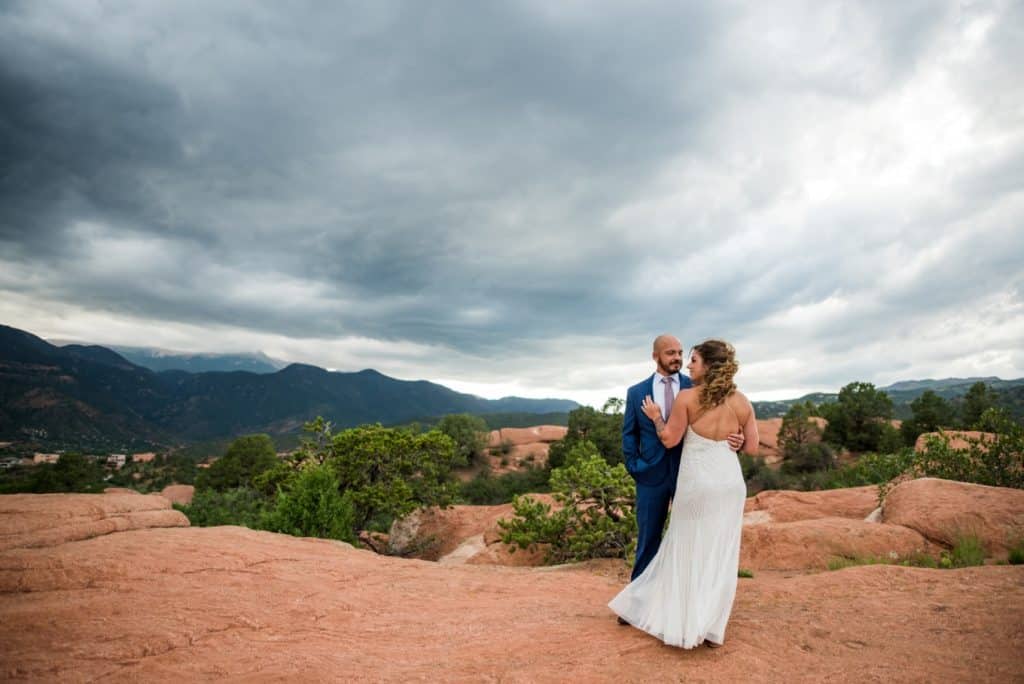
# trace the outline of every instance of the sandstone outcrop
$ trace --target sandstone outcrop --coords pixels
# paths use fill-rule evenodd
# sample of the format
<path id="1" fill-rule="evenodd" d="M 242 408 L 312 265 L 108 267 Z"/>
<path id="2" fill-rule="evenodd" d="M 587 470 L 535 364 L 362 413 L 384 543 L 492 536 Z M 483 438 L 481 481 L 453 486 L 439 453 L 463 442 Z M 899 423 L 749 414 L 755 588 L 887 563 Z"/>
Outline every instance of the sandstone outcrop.
<path id="1" fill-rule="evenodd" d="M 567 427 L 562 426 L 543 425 L 525 428 L 506 428 L 490 431 L 488 439 L 488 456 L 490 468 L 493 474 L 500 475 L 505 473 L 524 470 L 533 467 L 542 467 L 546 465 L 550 444 L 563 438 L 567 433 Z"/>
<path id="2" fill-rule="evenodd" d="M 442 509 L 436 507 L 418 510 L 393 524 L 389 533 L 388 550 L 390 554 L 429 560 L 439 560 L 453 553 L 473 537 L 480 536 L 480 546 L 475 550 L 480 553 L 493 546 L 503 547 L 497 521 L 513 517 L 512 503 L 492 506 L 457 505 Z M 487 559 L 497 560 L 507 558 L 509 565 L 519 565 L 535 555 L 516 552 L 518 556 L 501 549 L 494 549 L 474 562 L 467 548 L 462 550 L 463 561 L 487 564 Z M 529 495 L 548 504 L 554 503 L 550 495 L 542 494 Z"/>
<path id="3" fill-rule="evenodd" d="M 193 485 L 174 484 L 166 487 L 161 491 L 160 495 L 172 502 L 177 504 L 184 505 L 191 504 L 194 494 L 195 489 Z"/>
<path id="4" fill-rule="evenodd" d="M 977 535 L 990 555 L 1004 556 L 1009 548 L 1024 541 L 1024 490 L 981 485 L 931 478 L 921 478 L 900 483 L 887 494 L 883 506 L 882 516 L 885 523 L 904 526 L 915 530 L 930 540 L 949 547 L 953 546 L 961 535 Z"/>
<path id="5" fill-rule="evenodd" d="M 872 565 L 797 577 L 763 570 L 739 583 L 724 649 L 676 650 L 637 630 L 618 626 L 606 604 L 628 578 L 625 564 L 585 564 L 555 568 L 519 568 L 440 564 L 381 556 L 336 542 L 297 538 L 236 527 L 136 529 L 44 548 L 13 548 L 0 552 L 0 672 L 3 680 L 151 682 L 204 681 L 419 681 L 586 682 L 657 681 L 753 682 L 942 681 L 1003 682 L 1024 680 L 1020 610 L 1024 603 L 1024 566 L 998 566 L 946 571 Z"/>
<path id="6" fill-rule="evenodd" d="M 544 561 L 549 545 L 538 545 L 534 548 L 520 549 L 500 542 L 490 543 L 485 543 L 485 537 L 481 536 L 482 547 L 472 554 L 465 558 L 465 563 L 472 565 L 490 565 L 520 567 L 539 567 L 544 566 Z"/>
<path id="7" fill-rule="evenodd" d="M 826 569 L 830 560 L 837 558 L 873 558 L 904 559 L 919 553 L 936 554 L 938 549 L 932 545 L 919 533 L 906 527 L 874 523 L 846 518 L 829 517 L 780 523 L 768 523 L 744 525 L 742 533 L 740 566 L 744 568 L 781 570 Z"/>
<path id="8" fill-rule="evenodd" d="M 786 490 L 773 490 L 763 491 L 747 499 L 745 507 L 745 518 L 752 521 L 763 522 L 786 522 L 827 517 L 838 517 L 862 520 L 878 506 L 878 486 L 867 486 L 807 492 Z"/>
<path id="9" fill-rule="evenodd" d="M 21 494 L 0 496 L 0 551 L 17 548 L 48 547 L 122 531 L 159 527 L 183 527 L 189 525 L 188 519 L 180 512 L 172 509 L 169 501 L 161 496 L 114 492 L 101 494 Z"/>
<path id="10" fill-rule="evenodd" d="M 915 450 L 919 452 L 924 451 L 927 441 L 931 438 L 947 439 L 950 447 L 950 448 L 959 450 L 970 449 L 972 442 L 985 442 L 993 440 L 997 436 L 992 433 L 976 431 L 942 431 L 925 433 L 918 436 L 914 446 Z"/>
<path id="11" fill-rule="evenodd" d="M 564 438 L 567 433 L 568 428 L 564 426 L 542 425 L 524 428 L 503 428 L 489 432 L 488 447 L 492 448 L 507 444 L 514 446 L 537 443 L 550 443 Z"/>

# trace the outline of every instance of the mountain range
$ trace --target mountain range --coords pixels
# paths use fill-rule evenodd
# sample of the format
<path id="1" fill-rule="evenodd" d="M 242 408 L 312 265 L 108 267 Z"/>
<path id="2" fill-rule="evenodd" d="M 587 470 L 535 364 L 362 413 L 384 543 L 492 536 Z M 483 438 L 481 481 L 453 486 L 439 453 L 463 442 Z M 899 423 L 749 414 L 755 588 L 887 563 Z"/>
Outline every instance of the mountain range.
<path id="1" fill-rule="evenodd" d="M 1019 417 L 1022 412 L 1021 404 L 1024 403 L 1024 378 L 1006 380 L 994 376 L 980 377 L 931 379 L 901 381 L 878 389 L 889 395 L 893 403 L 894 418 L 905 419 L 912 415 L 911 403 L 925 392 L 930 390 L 945 400 L 955 402 L 964 396 L 973 384 L 981 382 L 989 386 L 996 394 L 999 405 L 1010 410 L 1011 415 Z M 838 393 L 825 393 L 819 392 L 806 395 L 799 398 L 786 400 L 753 402 L 758 418 L 783 417 L 790 407 L 797 403 L 811 402 L 817 405 L 838 400 Z"/>
<path id="2" fill-rule="evenodd" d="M 402 381 L 369 369 L 356 372 L 335 372 L 304 364 L 287 365 L 260 354 L 214 354 L 190 355 L 143 348 L 127 348 L 130 357 L 104 346 L 75 344 L 55 345 L 27 332 L 0 324 L 0 441 L 31 441 L 74 448 L 118 448 L 169 445 L 228 439 L 241 434 L 256 432 L 284 435 L 296 433 L 304 423 L 321 414 L 339 428 L 367 423 L 400 424 L 455 413 L 470 413 L 520 425 L 560 421 L 579 404 L 566 399 L 529 399 L 511 397 L 491 401 L 426 381 Z M 1024 379 L 1004 380 L 992 376 L 901 381 L 882 388 L 893 400 L 897 419 L 910 417 L 910 402 L 929 388 L 947 400 L 959 400 L 975 382 L 986 382 L 1015 416 L 1024 413 Z M 754 403 L 759 417 L 783 416 L 794 403 L 808 401 L 818 404 L 837 399 L 835 393 L 815 393 L 796 399 Z"/>
<path id="3" fill-rule="evenodd" d="M 109 348 L 92 345 L 55 346 L 28 332 L 0 325 L 0 440 L 22 440 L 89 445 L 167 445 L 230 437 L 250 432 L 286 433 L 296 431 L 306 422 L 321 414 L 339 428 L 374 422 L 396 424 L 452 413 L 494 414 L 568 412 L 579 405 L 571 400 L 509 397 L 491 401 L 426 381 L 402 381 L 369 369 L 353 373 L 335 372 L 304 364 L 291 364 L 270 374 L 241 371 L 188 372 L 181 370 L 154 371 L 136 364 Z"/>
<path id="4" fill-rule="evenodd" d="M 274 373 L 284 368 L 289 364 L 260 353 L 241 353 L 231 354 L 205 353 L 195 354 L 143 347 L 110 346 L 111 349 L 135 365 L 155 371 L 180 370 L 192 373 L 223 371 L 244 371 L 254 373 Z"/>

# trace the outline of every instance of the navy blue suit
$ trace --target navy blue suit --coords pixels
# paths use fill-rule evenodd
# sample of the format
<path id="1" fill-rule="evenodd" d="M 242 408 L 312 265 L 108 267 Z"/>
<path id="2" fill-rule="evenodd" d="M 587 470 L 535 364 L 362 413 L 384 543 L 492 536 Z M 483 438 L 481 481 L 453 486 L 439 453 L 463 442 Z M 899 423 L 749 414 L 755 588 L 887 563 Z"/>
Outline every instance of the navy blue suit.
<path id="1" fill-rule="evenodd" d="M 668 449 L 659 440 L 654 423 L 643 413 L 641 405 L 645 396 L 652 394 L 653 375 L 628 389 L 622 431 L 623 454 L 627 470 L 636 482 L 636 511 L 638 527 L 638 538 L 635 562 L 632 573 L 633 580 L 640 575 L 656 554 L 661 542 L 662 531 L 666 520 L 670 501 L 673 495 L 678 474 L 682 442 Z M 690 388 L 692 384 L 687 376 L 679 375 L 680 390 Z"/>

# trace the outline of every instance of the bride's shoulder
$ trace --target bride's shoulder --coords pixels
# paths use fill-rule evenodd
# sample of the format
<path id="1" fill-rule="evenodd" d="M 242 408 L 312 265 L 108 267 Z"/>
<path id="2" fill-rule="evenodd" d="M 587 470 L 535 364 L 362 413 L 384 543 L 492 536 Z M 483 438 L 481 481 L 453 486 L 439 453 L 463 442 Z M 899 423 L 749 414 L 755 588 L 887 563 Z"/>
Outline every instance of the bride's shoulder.
<path id="1" fill-rule="evenodd" d="M 732 405 L 733 409 L 737 414 L 744 418 L 749 417 L 746 412 L 753 412 L 753 405 L 749 398 L 739 390 L 736 390 L 730 394 L 727 400 Z"/>
<path id="2" fill-rule="evenodd" d="M 735 390 L 727 397 L 727 401 L 736 407 L 743 407 L 752 406 L 751 402 L 746 395 L 737 389 Z"/>

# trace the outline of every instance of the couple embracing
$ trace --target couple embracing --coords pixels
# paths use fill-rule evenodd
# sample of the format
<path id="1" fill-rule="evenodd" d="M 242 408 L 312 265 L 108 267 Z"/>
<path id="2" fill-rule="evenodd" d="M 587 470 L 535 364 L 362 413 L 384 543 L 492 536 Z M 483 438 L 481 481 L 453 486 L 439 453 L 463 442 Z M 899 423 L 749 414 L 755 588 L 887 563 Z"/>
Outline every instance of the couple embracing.
<path id="1" fill-rule="evenodd" d="M 669 335 L 660 335 L 653 344 L 656 373 L 628 390 L 623 428 L 623 450 L 627 469 L 636 481 L 636 511 L 639 533 L 632 582 L 608 604 L 619 616 L 619 622 L 637 627 L 673 646 L 692 648 L 703 643 L 713 648 L 722 645 L 735 594 L 746 487 L 735 450 L 756 453 L 758 446 L 757 425 L 752 405 L 732 382 L 738 367 L 731 344 L 711 339 L 691 349 L 688 362 L 689 379 L 679 373 L 684 358 L 679 340 Z M 671 505 L 668 529 L 661 535 Z"/>

